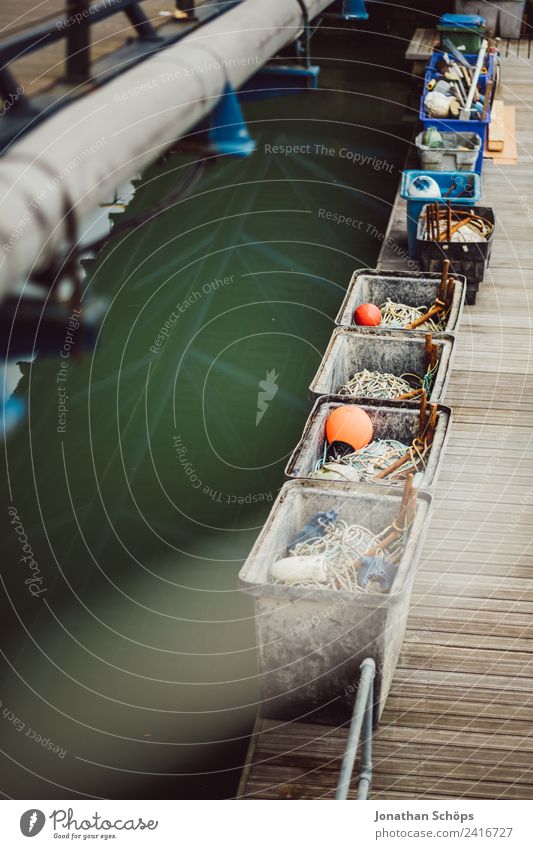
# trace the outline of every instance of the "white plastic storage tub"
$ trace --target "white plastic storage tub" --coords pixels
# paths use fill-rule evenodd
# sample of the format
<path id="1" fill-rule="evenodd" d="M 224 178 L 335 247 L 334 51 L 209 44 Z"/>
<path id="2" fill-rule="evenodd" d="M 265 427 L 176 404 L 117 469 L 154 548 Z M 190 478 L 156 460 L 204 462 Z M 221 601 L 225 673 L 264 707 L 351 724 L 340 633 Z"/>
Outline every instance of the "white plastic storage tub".
<path id="1" fill-rule="evenodd" d="M 410 403 L 394 401 L 372 401 L 361 403 L 348 399 L 341 401 L 333 396 L 322 396 L 316 401 L 307 421 L 300 441 L 292 453 L 284 473 L 290 478 L 309 478 L 322 455 L 325 438 L 326 420 L 332 411 L 343 404 L 355 404 L 365 411 L 371 419 L 373 427 L 373 439 L 394 439 L 409 445 L 418 435 L 420 415 L 418 406 Z M 426 466 L 415 486 L 431 492 L 437 481 L 449 435 L 452 412 L 449 407 L 438 405 L 434 438 L 426 458 Z M 384 479 L 380 483 L 365 482 L 367 486 L 378 486 L 383 490 L 384 486 L 402 486 L 402 482 L 392 483 Z"/>
<path id="2" fill-rule="evenodd" d="M 388 300 L 416 307 L 424 306 L 431 307 L 438 294 L 441 277 L 440 273 L 390 271 L 370 269 L 357 269 L 353 274 L 344 299 L 335 321 L 337 326 L 354 326 L 353 315 L 356 308 L 361 304 L 370 303 L 380 306 Z M 466 290 L 466 281 L 463 275 L 455 275 L 456 282 L 451 306 L 443 333 L 452 334 L 457 332 L 463 309 Z M 392 328 L 381 325 L 375 327 L 357 326 L 359 332 L 382 333 L 391 332 Z M 406 332 L 417 334 L 425 334 L 427 330 L 415 329 Z"/>
<path id="3" fill-rule="evenodd" d="M 317 512 L 335 509 L 339 519 L 365 526 L 376 534 L 397 518 L 402 491 L 383 494 L 372 488 L 322 484 L 312 481 L 290 481 L 283 486 L 264 527 L 240 572 L 241 587 L 255 597 L 255 617 L 263 716 L 335 724 L 349 722 L 352 712 L 361 661 L 370 656 L 376 662 L 375 723 L 379 719 L 389 690 L 404 635 L 414 578 L 430 517 L 431 495 L 419 492 L 414 521 L 410 528 L 392 588 L 388 594 L 358 593 L 285 586 L 272 583 L 269 576 L 272 563 L 279 557 L 285 556 L 288 542 Z"/>
<path id="4" fill-rule="evenodd" d="M 408 331 L 393 331 L 381 334 L 366 334 L 354 327 L 339 327 L 333 332 L 330 342 L 315 376 L 310 386 L 310 396 L 316 398 L 322 395 L 337 395 L 342 386 L 348 382 L 355 373 L 365 370 L 392 374 L 399 376 L 406 373 L 424 375 L 426 371 L 425 337 Z M 427 399 L 433 402 L 442 402 L 450 375 L 454 345 L 454 337 L 446 335 L 435 335 L 432 340 L 437 350 L 437 367 Z M 338 396 L 342 398 L 355 396 Z"/>

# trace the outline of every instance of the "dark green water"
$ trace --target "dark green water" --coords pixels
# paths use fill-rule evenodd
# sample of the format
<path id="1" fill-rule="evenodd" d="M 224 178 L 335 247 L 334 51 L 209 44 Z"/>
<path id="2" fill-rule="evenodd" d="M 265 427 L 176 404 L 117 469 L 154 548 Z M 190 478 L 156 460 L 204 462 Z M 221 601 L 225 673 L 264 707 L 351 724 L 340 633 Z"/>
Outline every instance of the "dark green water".
<path id="1" fill-rule="evenodd" d="M 67 365 L 68 410 L 64 433 L 58 433 L 57 384 L 60 357 L 27 364 L 18 390 L 30 405 L 27 423 L 8 441 L 3 489 L 5 528 L 2 557 L 3 619 L 0 740 L 4 794 L 18 798 L 112 797 L 119 798 L 230 797 L 235 791 L 258 701 L 252 604 L 237 589 L 237 574 L 283 481 L 283 467 L 302 430 L 309 408 L 306 391 L 333 329 L 333 320 L 354 267 L 373 266 L 382 243 L 411 128 L 401 122 L 409 79 L 400 69 L 405 42 L 357 35 L 347 37 L 319 36 L 313 47 L 321 67 L 321 91 L 246 104 L 245 111 L 258 151 L 247 160 L 220 159 L 209 163 L 190 196 L 128 236 L 110 243 L 89 272 L 89 290 L 110 302 L 95 352 Z M 191 157 L 175 153 L 147 173 L 127 215 L 156 204 L 190 168 Z M 28 572 L 6 508 L 13 503 L 41 572 L 43 593 L 33 599 L 24 582 Z M 269 372 L 278 389 L 257 424 L 258 394 Z M 310 145 L 298 154 L 285 156 L 271 146 Z M 61 748 L 44 748 L 38 737 Z M 384 59 L 374 62 L 378 46 Z M 340 215 L 356 224 L 338 223 Z"/>

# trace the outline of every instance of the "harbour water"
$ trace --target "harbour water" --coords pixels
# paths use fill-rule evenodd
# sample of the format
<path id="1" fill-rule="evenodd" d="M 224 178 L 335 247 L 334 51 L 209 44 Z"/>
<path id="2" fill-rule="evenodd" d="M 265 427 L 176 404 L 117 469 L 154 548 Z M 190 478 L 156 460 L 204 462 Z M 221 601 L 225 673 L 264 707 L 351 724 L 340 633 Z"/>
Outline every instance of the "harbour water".
<path id="1" fill-rule="evenodd" d="M 6 635 L 2 648 L 0 745 L 5 792 L 17 798 L 146 798 L 229 797 L 234 794 L 258 704 L 253 606 L 238 590 L 236 576 L 283 481 L 284 464 L 299 437 L 310 406 L 306 392 L 333 329 L 333 320 L 354 268 L 373 265 L 382 245 L 411 129 L 403 120 L 409 81 L 402 64 L 405 42 L 387 40 L 386 65 L 375 62 L 379 36 L 322 32 L 313 39 L 314 62 L 322 67 L 318 91 L 245 103 L 244 111 L 258 150 L 247 159 L 208 156 L 191 191 L 162 214 L 109 244 L 88 271 L 87 291 L 110 302 L 94 352 L 76 358 L 76 327 L 66 354 L 23 363 L 18 393 L 28 401 L 28 420 L 6 444 L 3 481 L 4 532 L 2 617 Z M 175 152 L 145 174 L 126 217 L 154 207 L 187 175 L 201 154 Z"/>

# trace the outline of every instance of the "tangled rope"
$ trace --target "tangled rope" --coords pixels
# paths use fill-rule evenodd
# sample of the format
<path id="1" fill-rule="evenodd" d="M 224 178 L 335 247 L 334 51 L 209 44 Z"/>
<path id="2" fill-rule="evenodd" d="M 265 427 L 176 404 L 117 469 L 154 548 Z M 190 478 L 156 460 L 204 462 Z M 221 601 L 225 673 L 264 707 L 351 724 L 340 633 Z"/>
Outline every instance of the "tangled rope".
<path id="1" fill-rule="evenodd" d="M 355 567 L 357 562 L 371 548 L 376 549 L 377 556 L 382 556 L 383 552 L 379 546 L 379 537 L 361 525 L 351 525 L 344 521 L 339 519 L 334 522 L 321 523 L 324 530 L 324 534 L 304 542 L 296 544 L 290 551 L 290 556 L 301 557 L 324 557 L 327 579 L 321 582 L 309 580 L 296 583 L 301 587 L 317 588 L 355 592 L 367 592 L 357 584 L 357 571 Z M 279 581 L 274 583 L 283 583 Z"/>
<path id="2" fill-rule="evenodd" d="M 354 593 L 369 591 L 387 592 L 391 590 L 416 512 L 417 493 L 413 485 L 413 475 L 409 474 L 406 479 L 397 515 L 382 531 L 376 534 L 361 525 L 351 524 L 337 517 L 336 509 L 316 513 L 287 544 L 286 552 L 288 556 L 276 558 L 270 567 L 270 580 L 275 584 L 325 589 Z"/>
<path id="3" fill-rule="evenodd" d="M 393 374 L 374 371 L 370 371 L 366 369 L 353 375 L 351 379 L 339 389 L 338 395 L 386 399 L 393 399 L 412 392 L 413 386 L 405 379 L 406 377 L 415 378 L 419 385 L 417 389 L 423 388 L 423 379 L 415 375 L 403 375 L 399 377 Z"/>
<path id="4" fill-rule="evenodd" d="M 421 217 L 421 237 L 426 240 L 456 242 L 478 242 L 487 241 L 493 233 L 494 223 L 477 214 L 471 209 L 452 209 L 449 200 L 445 208 L 436 203 L 427 205 Z"/>
<path id="5" fill-rule="evenodd" d="M 380 306 L 382 316 L 381 325 L 392 328 L 401 329 L 425 315 L 428 311 L 428 307 L 424 306 L 419 307 L 415 307 L 392 301 L 388 298 L 385 303 Z M 442 318 L 436 319 L 430 318 L 423 323 L 418 325 L 418 329 L 424 329 L 432 331 L 441 331 L 445 329 L 445 322 Z"/>
<path id="6" fill-rule="evenodd" d="M 421 388 L 425 390 L 429 397 L 433 381 L 438 369 L 438 362 L 435 362 L 435 364 L 427 369 L 426 373 L 423 379 Z M 413 376 L 419 379 L 418 376 Z"/>
<path id="7" fill-rule="evenodd" d="M 410 446 L 393 439 L 378 439 L 366 446 L 334 461 L 327 461 L 328 442 L 325 442 L 322 455 L 315 466 L 312 477 L 333 477 L 337 479 L 345 478 L 354 482 L 369 481 L 386 484 L 403 482 L 409 473 L 416 473 L 424 470 L 426 466 L 425 458 L 429 450 L 429 446 L 423 441 L 416 438 Z M 375 476 L 380 472 L 390 467 L 407 454 L 411 456 L 397 470 L 381 480 L 375 480 Z"/>
<path id="8" fill-rule="evenodd" d="M 492 230 L 491 225 L 481 224 L 474 220 L 466 220 L 459 224 L 457 229 L 450 234 L 450 238 L 447 240 L 447 231 L 445 225 L 441 222 L 438 223 L 437 236 L 435 240 L 429 235 L 426 227 L 422 227 L 421 237 L 425 240 L 448 241 L 455 243 L 474 243 L 487 241 L 491 234 Z"/>

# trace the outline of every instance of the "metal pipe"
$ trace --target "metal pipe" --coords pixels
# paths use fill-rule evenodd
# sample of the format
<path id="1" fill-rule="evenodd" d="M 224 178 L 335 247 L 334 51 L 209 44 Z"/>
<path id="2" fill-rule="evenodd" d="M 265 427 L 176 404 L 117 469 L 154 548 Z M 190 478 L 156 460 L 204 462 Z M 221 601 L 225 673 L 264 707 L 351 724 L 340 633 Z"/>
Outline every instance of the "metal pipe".
<path id="1" fill-rule="evenodd" d="M 90 76 L 90 50 L 91 44 L 90 27 L 90 8 L 88 0 L 67 0 L 66 11 L 66 19 L 79 16 L 79 22 L 68 28 L 66 38 L 66 77 L 69 82 L 86 82 Z"/>
<path id="2" fill-rule="evenodd" d="M 195 4 L 194 0 L 175 0 L 177 13 L 181 13 L 181 16 L 190 20 L 194 19 L 195 15 Z"/>
<path id="3" fill-rule="evenodd" d="M 302 9 L 296 0 L 245 0 L 231 10 L 76 102 L 57 113 L 15 144 L 0 161 L 0 245 L 4 249 L 0 264 L 0 295 L 24 279 L 32 269 L 48 264 L 59 247 L 65 247 L 64 205 L 74 208 L 79 219 L 112 196 L 117 187 L 157 158 L 176 140 L 198 124 L 214 107 L 228 84 L 237 90 L 267 61 L 302 33 L 303 21 Z M 328 5 L 332 0 L 304 0 L 311 20 Z"/>
<path id="4" fill-rule="evenodd" d="M 158 41 L 160 37 L 150 21 L 145 14 L 138 2 L 130 5 L 125 9 L 125 13 L 133 27 L 135 28 L 137 35 L 141 40 L 153 40 Z"/>
<path id="5" fill-rule="evenodd" d="M 483 64 L 488 45 L 488 41 L 484 39 L 481 44 L 474 72 L 472 81 L 465 106 L 464 112 L 468 113 L 465 117 L 469 118 L 475 91 Z"/>
<path id="6" fill-rule="evenodd" d="M 355 762 L 359 740 L 363 727 L 360 780 L 358 790 L 357 799 L 363 799 L 367 798 L 371 781 L 372 769 L 371 752 L 372 732 L 373 694 L 373 683 L 375 675 L 375 663 L 373 659 L 367 657 L 361 664 L 360 669 L 361 673 L 346 746 L 335 796 L 338 801 L 347 799 Z"/>
<path id="7" fill-rule="evenodd" d="M 361 746 L 361 752 L 359 778 L 357 793 L 357 800 L 367 800 L 371 788 L 373 764 L 372 763 L 372 740 L 373 708 L 373 682 L 375 671 L 375 667 L 372 675 L 365 708 L 362 733 Z M 373 659 L 370 663 L 374 664 Z"/>

